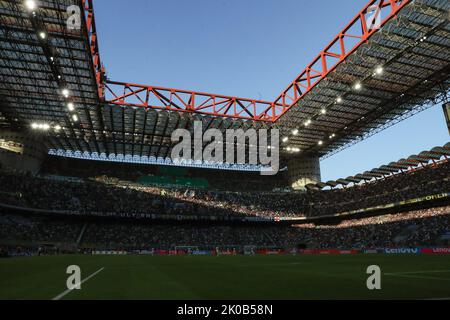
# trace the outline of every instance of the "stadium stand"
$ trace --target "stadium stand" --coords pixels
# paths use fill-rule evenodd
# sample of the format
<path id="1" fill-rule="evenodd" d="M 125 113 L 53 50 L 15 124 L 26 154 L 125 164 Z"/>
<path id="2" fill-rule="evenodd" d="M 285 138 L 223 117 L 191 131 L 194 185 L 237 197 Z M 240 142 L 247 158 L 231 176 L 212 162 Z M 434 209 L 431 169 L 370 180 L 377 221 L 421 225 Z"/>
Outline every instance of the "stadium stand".
<path id="1" fill-rule="evenodd" d="M 304 247 L 323 249 L 438 245 L 448 236 L 450 195 L 449 144 L 351 177 L 321 184 L 320 160 L 338 152 L 436 104 L 448 103 L 450 64 L 448 14 L 449 0 L 409 0 L 387 1 L 371 0 L 273 102 L 113 81 L 107 78 L 100 54 L 92 0 L 75 0 L 83 12 L 80 29 L 65 30 L 66 0 L 50 0 L 38 4 L 32 1 L 33 9 L 13 1 L 1 1 L 0 18 L 1 46 L 0 81 L 0 244 L 0 255 L 12 250 L 20 254 L 47 247 L 63 251 L 115 249 L 140 250 L 156 249 L 173 250 L 179 247 L 213 248 L 218 246 L 244 251 L 246 246 L 286 249 Z M 179 168 L 170 156 L 174 146 L 171 135 L 176 129 L 195 129 L 195 122 L 202 122 L 202 132 L 216 128 L 222 133 L 229 129 L 279 129 L 281 172 L 273 177 L 260 177 L 261 164 L 209 163 L 191 159 L 186 162 L 191 168 Z M 369 18 L 375 13 L 384 17 L 378 22 Z M 252 142 L 244 140 L 243 147 L 250 148 Z"/>
<path id="2" fill-rule="evenodd" d="M 225 224 L 209 225 L 166 223 L 155 224 L 139 223 L 135 221 L 106 220 L 83 221 L 70 218 L 58 218 L 39 215 L 7 214 L 0 219 L 0 237 L 3 247 L 17 245 L 25 247 L 53 245 L 64 250 L 77 247 L 83 250 L 149 250 L 153 249 L 168 250 L 184 247 L 198 248 L 204 250 L 211 250 L 216 247 L 232 249 L 242 252 L 247 245 L 257 248 L 275 248 L 287 250 L 297 248 L 334 249 L 362 249 L 410 246 L 431 246 L 442 245 L 446 243 L 441 237 L 450 231 L 450 206 L 414 211 L 405 213 L 350 220 L 334 221 L 333 225 L 324 225 L 308 224 L 296 226 L 276 226 L 230 225 Z M 413 230 L 404 237 L 405 230 Z"/>
<path id="3" fill-rule="evenodd" d="M 69 179 L 65 181 L 51 177 L 37 177 L 8 172 L 4 172 L 0 178 L 0 200 L 2 204 L 34 209 L 78 212 L 84 214 L 100 213 L 105 214 L 154 214 L 200 216 L 239 216 L 268 218 L 317 217 L 373 208 L 379 206 L 395 204 L 404 201 L 410 201 L 423 197 L 440 195 L 447 199 L 450 188 L 449 171 L 450 162 L 445 161 L 438 164 L 413 171 L 349 188 L 319 191 L 313 190 L 303 193 L 220 192 L 183 188 L 167 189 L 120 182 L 108 179 L 99 181 Z"/>
<path id="4" fill-rule="evenodd" d="M 396 162 L 393 162 L 388 165 L 384 165 L 379 168 L 357 175 L 343 179 L 339 179 L 335 181 L 330 181 L 326 183 L 318 183 L 306 185 L 306 188 L 312 190 L 323 189 L 330 186 L 332 189 L 340 185 L 346 187 L 363 182 L 369 182 L 375 179 L 383 178 L 384 179 L 391 177 L 392 175 L 419 170 L 428 165 L 435 165 L 441 161 L 442 159 L 447 160 L 450 155 L 450 143 L 449 143 L 442 147 L 436 147 L 429 151 L 425 151 L 417 155 L 413 155 L 406 159 L 402 159 Z"/>

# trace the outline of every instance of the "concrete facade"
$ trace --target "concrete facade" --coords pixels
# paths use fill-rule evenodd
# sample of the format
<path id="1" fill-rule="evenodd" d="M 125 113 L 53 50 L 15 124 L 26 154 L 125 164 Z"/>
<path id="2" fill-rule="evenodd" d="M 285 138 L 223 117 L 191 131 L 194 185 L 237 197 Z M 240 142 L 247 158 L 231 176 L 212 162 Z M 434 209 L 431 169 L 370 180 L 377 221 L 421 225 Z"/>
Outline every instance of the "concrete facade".
<path id="1" fill-rule="evenodd" d="M 307 184 L 321 182 L 321 177 L 320 160 L 318 156 L 300 156 L 290 160 L 288 164 L 288 177 L 290 186 L 295 190 L 299 190 L 304 188 Z"/>

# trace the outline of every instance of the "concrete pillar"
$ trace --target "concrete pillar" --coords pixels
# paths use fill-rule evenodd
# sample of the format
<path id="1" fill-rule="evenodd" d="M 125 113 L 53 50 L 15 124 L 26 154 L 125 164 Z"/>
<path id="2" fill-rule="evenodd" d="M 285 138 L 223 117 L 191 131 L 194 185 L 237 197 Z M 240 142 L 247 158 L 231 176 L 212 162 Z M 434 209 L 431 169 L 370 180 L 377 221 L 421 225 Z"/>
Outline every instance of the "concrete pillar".
<path id="1" fill-rule="evenodd" d="M 18 132 L 10 130 L 0 130 L 0 163 L 1 167 L 27 172 L 34 174 L 40 172 L 41 165 L 48 153 L 48 150 L 43 142 L 43 137 L 35 133 L 34 134 L 30 133 Z"/>
<path id="2" fill-rule="evenodd" d="M 304 188 L 307 184 L 320 182 L 321 180 L 320 160 L 318 156 L 313 156 L 309 155 L 307 156 L 300 156 L 296 158 L 291 159 L 288 163 L 288 171 L 289 183 L 291 187 L 295 190 L 299 190 Z"/>

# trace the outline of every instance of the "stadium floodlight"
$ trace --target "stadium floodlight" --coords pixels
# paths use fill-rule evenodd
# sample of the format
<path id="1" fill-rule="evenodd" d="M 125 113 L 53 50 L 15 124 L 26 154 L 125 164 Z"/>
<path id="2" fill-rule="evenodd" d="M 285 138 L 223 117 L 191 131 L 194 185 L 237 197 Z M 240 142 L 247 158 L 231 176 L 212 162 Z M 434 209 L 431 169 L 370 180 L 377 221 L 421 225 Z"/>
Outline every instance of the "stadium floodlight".
<path id="1" fill-rule="evenodd" d="M 59 131 L 63 128 L 59 125 L 57 125 L 54 127 L 55 131 Z"/>
<path id="2" fill-rule="evenodd" d="M 336 100 L 337 103 L 342 103 L 343 102 L 343 98 L 342 97 L 338 97 Z"/>
<path id="3" fill-rule="evenodd" d="M 289 138 L 288 137 L 284 137 L 282 140 L 283 143 L 285 143 L 289 141 Z"/>
<path id="4" fill-rule="evenodd" d="M 37 6 L 36 2 L 33 0 L 26 0 L 25 3 L 25 7 L 26 7 L 28 11 L 32 12 L 32 11 L 36 10 Z"/>
<path id="5" fill-rule="evenodd" d="M 36 123 L 32 123 L 31 127 L 34 129 L 38 129 L 39 125 Z"/>
<path id="6" fill-rule="evenodd" d="M 63 88 L 62 93 L 65 98 L 68 98 L 70 94 L 69 90 L 68 89 L 64 89 Z"/>
<path id="7" fill-rule="evenodd" d="M 299 130 L 298 129 L 294 129 L 292 132 L 293 135 L 296 136 L 299 134 Z"/>
<path id="8" fill-rule="evenodd" d="M 287 147 L 286 151 L 287 150 L 289 152 L 293 151 L 292 150 L 291 147 Z"/>
<path id="9" fill-rule="evenodd" d="M 69 111 L 74 111 L 75 109 L 75 107 L 73 103 L 71 102 L 70 101 L 67 105 Z"/>
<path id="10" fill-rule="evenodd" d="M 375 70 L 375 74 L 378 75 L 382 75 L 384 70 L 385 69 L 381 66 L 378 66 Z"/>
<path id="11" fill-rule="evenodd" d="M 330 135 L 329 138 L 331 139 L 335 138 L 336 135 L 334 133 Z"/>
<path id="12" fill-rule="evenodd" d="M 304 124 L 306 128 L 307 127 L 312 123 L 312 122 L 311 118 L 310 120 L 309 118 L 307 121 L 306 120 Z"/>
<path id="13" fill-rule="evenodd" d="M 319 146 L 323 145 L 323 141 L 321 139 L 318 143 Z"/>
<path id="14" fill-rule="evenodd" d="M 356 84 L 355 82 L 354 89 L 357 90 L 361 90 L 362 89 L 362 85 L 361 82 L 357 82 Z"/>
<path id="15" fill-rule="evenodd" d="M 74 122 L 77 122 L 79 119 L 77 115 L 73 115 L 72 118 Z"/>
<path id="16" fill-rule="evenodd" d="M 324 108 L 321 109 L 321 114 L 324 115 L 327 113 L 327 110 Z"/>
<path id="17" fill-rule="evenodd" d="M 50 129 L 50 125 L 48 124 L 44 124 L 43 123 L 42 128 L 44 131 L 48 131 Z"/>
<path id="18" fill-rule="evenodd" d="M 43 31 L 42 31 L 40 32 L 39 33 L 39 37 L 44 40 L 45 38 L 46 40 L 47 34 L 47 33 Z"/>

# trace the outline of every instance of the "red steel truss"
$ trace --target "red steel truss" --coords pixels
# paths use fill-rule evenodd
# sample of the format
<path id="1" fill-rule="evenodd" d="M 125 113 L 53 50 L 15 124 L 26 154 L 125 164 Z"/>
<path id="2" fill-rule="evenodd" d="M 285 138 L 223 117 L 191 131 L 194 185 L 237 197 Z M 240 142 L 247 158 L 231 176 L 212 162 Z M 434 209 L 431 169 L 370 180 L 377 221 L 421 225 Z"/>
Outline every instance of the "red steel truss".
<path id="1" fill-rule="evenodd" d="M 350 55 L 353 53 L 373 35 L 378 30 L 397 15 L 397 13 L 413 0 L 370 0 L 367 4 L 355 17 L 330 43 L 302 72 L 282 93 L 275 101 L 276 104 L 281 104 L 281 108 L 273 120 L 275 122 L 293 107 L 322 80 Z M 378 24 L 376 19 L 380 19 Z M 270 110 L 265 111 L 270 112 Z"/>
<path id="2" fill-rule="evenodd" d="M 96 28 L 94 11 L 93 6 L 93 0 L 82 0 L 82 3 L 85 15 L 84 20 L 86 25 L 86 29 L 88 34 L 89 44 L 92 57 L 94 71 L 100 99 L 103 100 L 105 94 L 104 87 L 105 89 L 104 78 L 105 70 L 103 65 L 101 64 L 98 40 Z"/>
<path id="3" fill-rule="evenodd" d="M 110 81 L 106 81 L 106 90 L 112 97 L 108 98 L 107 102 L 114 105 L 149 108 L 192 113 L 198 113 L 207 115 L 227 117 L 242 119 L 251 119 L 257 121 L 270 121 L 275 113 L 274 104 L 271 102 L 219 95 L 167 88 L 125 83 Z"/>
<path id="4" fill-rule="evenodd" d="M 186 112 L 257 121 L 275 122 L 300 102 L 302 98 L 316 86 L 331 72 L 350 55 L 369 39 L 372 35 L 389 21 L 395 18 L 398 12 L 413 0 L 370 0 L 367 4 L 341 32 L 337 35 L 282 93 L 274 102 L 269 102 L 197 92 L 111 81 L 102 82 L 103 71 L 100 62 L 92 8 L 92 0 L 83 0 L 87 14 L 87 23 L 90 36 L 91 47 L 99 90 L 100 97 L 112 105 L 160 109 L 182 112 Z"/>

